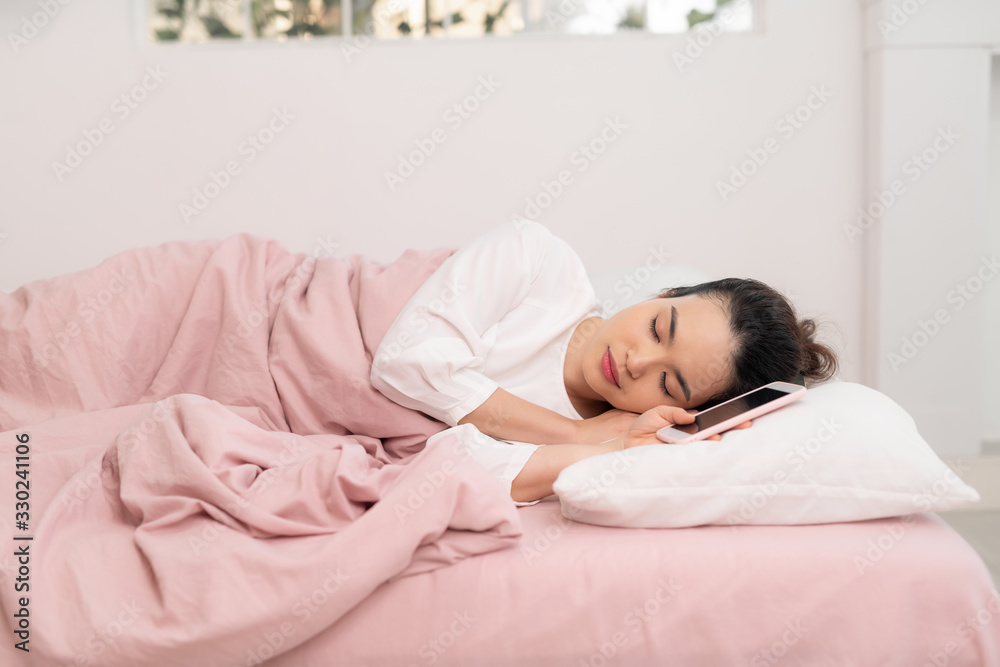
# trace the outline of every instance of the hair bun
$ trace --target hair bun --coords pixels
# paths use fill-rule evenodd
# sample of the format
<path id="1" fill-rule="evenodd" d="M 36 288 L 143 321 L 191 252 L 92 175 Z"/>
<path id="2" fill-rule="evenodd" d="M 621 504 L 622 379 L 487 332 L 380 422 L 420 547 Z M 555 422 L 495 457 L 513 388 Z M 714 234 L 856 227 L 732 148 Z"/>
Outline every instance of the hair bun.
<path id="1" fill-rule="evenodd" d="M 800 370 L 805 379 L 815 382 L 822 382 L 835 376 L 839 367 L 837 356 L 830 347 L 814 340 L 817 328 L 815 320 L 808 318 L 800 321 L 799 326 L 802 349 L 802 360 L 800 364 Z"/>

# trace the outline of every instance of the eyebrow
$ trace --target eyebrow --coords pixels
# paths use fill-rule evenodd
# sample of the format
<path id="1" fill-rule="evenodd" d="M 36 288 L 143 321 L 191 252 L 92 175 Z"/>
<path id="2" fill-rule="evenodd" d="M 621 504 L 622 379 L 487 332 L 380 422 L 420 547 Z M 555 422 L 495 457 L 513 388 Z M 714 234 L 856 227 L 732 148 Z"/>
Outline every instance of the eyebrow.
<path id="1" fill-rule="evenodd" d="M 668 340 L 668 344 L 673 345 L 678 317 L 677 311 L 675 306 L 671 306 L 671 319 Z M 677 380 L 681 387 L 687 401 L 691 400 L 690 390 L 688 385 L 679 371 L 675 371 Z"/>

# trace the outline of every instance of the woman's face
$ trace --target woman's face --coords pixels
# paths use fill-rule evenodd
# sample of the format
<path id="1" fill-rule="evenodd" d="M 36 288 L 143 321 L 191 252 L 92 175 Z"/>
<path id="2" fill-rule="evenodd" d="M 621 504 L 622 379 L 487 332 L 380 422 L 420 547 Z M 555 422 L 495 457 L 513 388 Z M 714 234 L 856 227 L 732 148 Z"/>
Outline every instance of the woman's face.
<path id="1" fill-rule="evenodd" d="M 728 386 L 732 373 L 731 361 L 733 341 L 730 334 L 728 314 L 715 302 L 697 295 L 656 298 L 629 307 L 603 322 L 590 338 L 582 353 L 583 375 L 588 386 L 605 401 L 620 409 L 640 413 L 659 405 L 672 405 L 688 408 L 697 407 Z"/>

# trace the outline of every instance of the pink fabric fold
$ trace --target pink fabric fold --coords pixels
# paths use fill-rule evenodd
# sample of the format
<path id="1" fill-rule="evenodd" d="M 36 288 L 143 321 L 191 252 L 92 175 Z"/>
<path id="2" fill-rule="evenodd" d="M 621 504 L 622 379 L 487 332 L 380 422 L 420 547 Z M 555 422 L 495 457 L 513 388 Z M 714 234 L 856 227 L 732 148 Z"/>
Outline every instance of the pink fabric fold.
<path id="1" fill-rule="evenodd" d="M 30 591 L 16 592 L 17 558 L 0 557 L 0 600 L 11 638 L 0 652 L 2 664 L 61 665 L 254 665 L 299 645 L 331 625 L 386 581 L 512 545 L 521 533 L 516 510 L 500 486 L 448 435 L 425 449 L 426 439 L 445 425 L 387 400 L 368 383 L 372 354 L 401 307 L 451 251 L 409 252 L 385 267 L 359 257 L 317 259 L 290 253 L 276 243 L 240 234 L 221 241 L 178 243 L 127 251 L 90 270 L 34 283 L 0 299 L 0 345 L 7 361 L 0 369 L 0 474 L 13 481 L 19 439 L 29 438 L 30 517 L 24 530 L 15 525 L 14 491 L 0 497 L 0 538 L 30 550 Z M 13 648 L 23 596 L 30 598 L 30 654 Z"/>

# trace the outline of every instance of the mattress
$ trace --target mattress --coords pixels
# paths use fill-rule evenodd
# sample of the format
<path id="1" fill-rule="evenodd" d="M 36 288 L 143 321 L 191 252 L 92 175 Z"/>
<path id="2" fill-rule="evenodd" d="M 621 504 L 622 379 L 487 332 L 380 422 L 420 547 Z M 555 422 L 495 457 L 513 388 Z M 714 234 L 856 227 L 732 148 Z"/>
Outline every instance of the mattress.
<path id="1" fill-rule="evenodd" d="M 266 664 L 270 667 L 349 665 L 391 666 L 456 665 L 466 666 L 745 665 L 951 667 L 1000 665 L 1000 599 L 983 562 L 967 542 L 934 513 L 848 523 L 795 526 L 708 526 L 678 529 L 621 529 L 577 523 L 561 517 L 558 502 L 545 502 L 519 509 L 525 531 L 520 545 L 468 559 L 449 567 L 388 582 L 328 630 Z M 248 664 L 267 650 L 265 637 L 238 664 Z"/>

